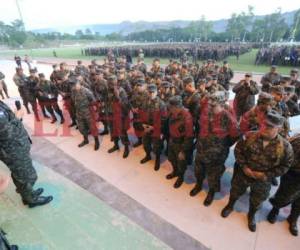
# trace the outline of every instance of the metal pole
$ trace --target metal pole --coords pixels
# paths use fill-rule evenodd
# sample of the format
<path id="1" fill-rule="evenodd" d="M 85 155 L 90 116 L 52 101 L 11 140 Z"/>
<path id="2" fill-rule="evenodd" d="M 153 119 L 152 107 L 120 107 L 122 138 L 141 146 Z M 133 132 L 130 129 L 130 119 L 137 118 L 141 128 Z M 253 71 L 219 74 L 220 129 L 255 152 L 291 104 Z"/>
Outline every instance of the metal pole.
<path id="1" fill-rule="evenodd" d="M 21 22 L 22 20 L 23 26 L 24 31 L 25 29 L 25 25 L 21 10 L 19 3 L 19 0 L 16 0 L 16 3 L 20 18 Z"/>

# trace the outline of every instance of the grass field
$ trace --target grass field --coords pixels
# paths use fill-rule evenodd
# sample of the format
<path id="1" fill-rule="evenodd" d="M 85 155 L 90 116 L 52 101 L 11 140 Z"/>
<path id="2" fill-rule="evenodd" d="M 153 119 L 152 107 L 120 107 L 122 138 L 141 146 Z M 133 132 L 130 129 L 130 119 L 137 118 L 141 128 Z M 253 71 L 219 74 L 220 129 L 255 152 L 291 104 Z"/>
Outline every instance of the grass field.
<path id="1" fill-rule="evenodd" d="M 81 47 L 68 47 L 64 48 L 59 48 L 35 49 L 13 50 L 0 51 L 0 60 L 2 56 L 6 58 L 9 57 L 13 57 L 16 53 L 22 57 L 27 54 L 33 59 L 40 58 L 54 58 L 53 53 L 54 49 L 57 55 L 57 58 L 68 59 L 81 59 L 90 60 L 96 58 L 100 60 L 104 57 L 87 56 L 81 55 Z M 240 56 L 239 61 L 236 60 L 236 57 L 232 56 L 228 57 L 227 59 L 231 65 L 232 69 L 236 71 L 247 71 L 257 73 L 264 73 L 269 71 L 270 66 L 266 65 L 262 65 L 256 66 L 254 63 L 257 51 L 258 50 L 254 49 L 250 52 Z M 292 67 L 283 66 L 279 66 L 278 69 L 281 74 L 289 74 L 289 72 Z M 148 64 L 152 63 L 153 58 L 145 58 L 145 62 Z M 161 61 L 162 64 L 168 64 L 168 58 L 162 58 Z"/>

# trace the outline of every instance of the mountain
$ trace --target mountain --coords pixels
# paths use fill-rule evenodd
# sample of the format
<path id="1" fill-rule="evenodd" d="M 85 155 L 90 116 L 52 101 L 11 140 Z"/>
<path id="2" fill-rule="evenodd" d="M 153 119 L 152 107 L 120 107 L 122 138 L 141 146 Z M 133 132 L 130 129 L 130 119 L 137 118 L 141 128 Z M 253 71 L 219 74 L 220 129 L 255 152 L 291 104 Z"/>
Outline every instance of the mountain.
<path id="1" fill-rule="evenodd" d="M 155 22 L 139 21 L 138 22 L 124 21 L 120 23 L 114 24 L 100 24 L 82 25 L 67 27 L 53 28 L 49 28 L 32 30 L 32 32 L 37 33 L 41 33 L 56 32 L 74 34 L 78 30 L 82 30 L 83 32 L 87 29 L 89 29 L 94 33 L 98 32 L 99 34 L 104 35 L 115 33 L 120 33 L 126 35 L 134 32 L 138 32 L 148 30 L 166 29 L 175 28 L 183 28 L 189 25 L 191 21 L 181 20 L 176 20 L 172 21 L 159 21 Z M 213 25 L 213 31 L 217 32 L 217 33 L 225 31 L 229 19 L 221 19 L 219 20 L 212 21 Z M 296 10 L 295 11 L 287 12 L 282 14 L 284 17 L 286 22 L 290 27 L 293 23 L 293 20 Z M 264 16 L 255 16 L 254 19 L 260 19 L 264 18 Z"/>

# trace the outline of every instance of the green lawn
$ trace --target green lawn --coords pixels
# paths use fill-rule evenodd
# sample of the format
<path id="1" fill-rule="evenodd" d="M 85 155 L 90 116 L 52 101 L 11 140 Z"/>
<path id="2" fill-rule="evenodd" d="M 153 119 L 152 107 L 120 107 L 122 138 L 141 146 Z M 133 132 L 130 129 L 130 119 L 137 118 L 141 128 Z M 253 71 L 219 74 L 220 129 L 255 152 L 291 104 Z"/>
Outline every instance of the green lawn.
<path id="1" fill-rule="evenodd" d="M 104 57 L 86 56 L 81 54 L 81 47 L 67 47 L 65 48 L 58 48 L 32 49 L 14 50 L 4 51 L 0 51 L 0 58 L 5 55 L 5 57 L 9 56 L 13 57 L 16 54 L 23 56 L 27 54 L 32 58 L 54 58 L 53 51 L 55 50 L 58 58 L 66 59 L 83 59 L 90 60 L 96 58 L 101 60 Z M 237 61 L 235 56 L 229 56 L 228 60 L 232 68 L 236 71 L 247 71 L 260 73 L 264 73 L 269 71 L 270 66 L 266 65 L 262 65 L 256 66 L 254 63 L 257 51 L 258 50 L 254 49 L 250 52 L 240 56 L 239 61 Z M 289 74 L 289 72 L 292 67 L 283 66 L 279 66 L 278 69 L 280 73 L 285 74 Z M 153 58 L 145 58 L 145 62 L 150 65 L 153 59 Z M 161 61 L 162 64 L 168 64 L 168 58 L 162 58 Z"/>

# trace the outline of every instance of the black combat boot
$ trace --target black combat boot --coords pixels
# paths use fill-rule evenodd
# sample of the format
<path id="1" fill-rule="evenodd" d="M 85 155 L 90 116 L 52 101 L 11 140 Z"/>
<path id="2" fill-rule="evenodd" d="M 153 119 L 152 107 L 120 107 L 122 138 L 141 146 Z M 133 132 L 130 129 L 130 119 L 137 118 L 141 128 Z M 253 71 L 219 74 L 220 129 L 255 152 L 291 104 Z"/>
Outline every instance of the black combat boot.
<path id="1" fill-rule="evenodd" d="M 27 114 L 31 114 L 30 110 L 29 109 L 28 105 L 24 105 L 26 109 L 27 113 Z"/>
<path id="2" fill-rule="evenodd" d="M 32 197 L 37 197 L 41 195 L 44 191 L 44 189 L 42 188 L 38 188 L 38 189 L 32 192 Z M 28 204 L 22 197 L 22 201 L 24 205 L 28 205 Z M 21 193 L 20 192 L 16 190 L 17 193 Z"/>
<path id="3" fill-rule="evenodd" d="M 40 206 L 45 205 L 49 203 L 53 200 L 53 197 L 51 196 L 37 196 L 37 197 L 30 201 L 28 201 L 26 202 L 29 208 L 33 208 L 37 206 Z"/>
<path id="4" fill-rule="evenodd" d="M 297 236 L 298 236 L 298 231 L 297 222 L 299 215 L 299 213 L 292 212 L 294 211 L 292 210 L 290 215 L 287 220 L 289 224 L 289 230 L 292 235 Z"/>
<path id="5" fill-rule="evenodd" d="M 155 163 L 154 170 L 157 171 L 160 169 L 160 154 L 156 154 L 156 158 Z"/>
<path id="6" fill-rule="evenodd" d="M 278 186 L 278 179 L 277 181 L 276 177 L 273 177 L 271 180 L 272 185 L 274 186 Z"/>
<path id="7" fill-rule="evenodd" d="M 78 146 L 78 147 L 82 147 L 88 144 L 89 143 L 88 136 L 86 136 L 85 134 L 84 139 Z"/>
<path id="8" fill-rule="evenodd" d="M 145 164 L 147 162 L 151 160 L 151 153 L 147 153 L 146 151 L 146 155 L 140 162 L 141 164 Z"/>
<path id="9" fill-rule="evenodd" d="M 175 183 L 174 184 L 174 188 L 178 188 L 182 185 L 184 181 L 184 177 L 180 175 L 180 177 L 179 175 Z"/>
<path id="10" fill-rule="evenodd" d="M 275 207 L 273 207 L 271 211 L 269 213 L 267 217 L 267 220 L 272 224 L 274 224 L 276 222 L 278 214 L 279 214 L 279 209 Z"/>
<path id="11" fill-rule="evenodd" d="M 228 217 L 230 215 L 234 208 L 234 203 L 235 205 L 236 200 L 235 200 L 231 198 L 230 198 L 228 203 L 223 209 L 221 213 L 221 216 L 224 218 Z"/>
<path id="12" fill-rule="evenodd" d="M 138 141 L 135 143 L 133 145 L 134 148 L 139 147 L 141 144 L 142 146 L 142 137 L 138 137 Z"/>
<path id="13" fill-rule="evenodd" d="M 196 185 L 195 186 L 190 192 L 190 196 L 192 196 L 192 197 L 197 195 L 202 189 L 202 182 L 204 181 L 197 181 Z"/>
<path id="14" fill-rule="evenodd" d="M 206 199 L 205 199 L 203 204 L 205 205 L 203 206 L 210 206 L 212 204 L 214 197 L 215 193 L 214 189 L 209 189 Z"/>
<path id="15" fill-rule="evenodd" d="M 250 207 L 247 217 L 248 219 L 248 227 L 251 232 L 255 232 L 256 230 L 256 222 L 255 215 L 257 210 L 251 207 L 251 204 Z"/>
<path id="16" fill-rule="evenodd" d="M 96 152 L 99 148 L 100 147 L 99 140 L 98 136 L 95 136 L 94 138 L 95 142 L 94 149 Z"/>
<path id="17" fill-rule="evenodd" d="M 119 150 L 118 140 L 119 141 L 118 139 L 114 139 L 114 146 L 108 150 L 108 153 L 112 153 L 118 150 Z"/>
<path id="18" fill-rule="evenodd" d="M 129 155 L 129 145 L 125 145 L 124 154 L 123 152 L 123 157 L 124 159 L 128 157 Z"/>
<path id="19" fill-rule="evenodd" d="M 172 179 L 176 177 L 178 177 L 177 171 L 173 170 L 171 173 L 166 176 L 166 179 Z"/>

